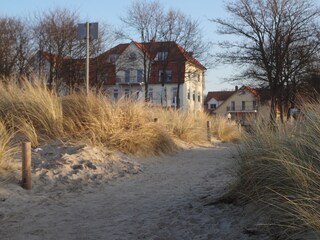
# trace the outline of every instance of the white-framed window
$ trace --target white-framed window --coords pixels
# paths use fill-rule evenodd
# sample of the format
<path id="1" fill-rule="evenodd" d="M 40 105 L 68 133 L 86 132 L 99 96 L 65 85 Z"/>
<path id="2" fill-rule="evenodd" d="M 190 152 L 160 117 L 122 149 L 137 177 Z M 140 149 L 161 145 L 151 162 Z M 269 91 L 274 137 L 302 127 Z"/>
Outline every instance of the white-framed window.
<path id="1" fill-rule="evenodd" d="M 137 82 L 143 82 L 143 70 L 142 69 L 138 69 L 137 72 Z"/>
<path id="2" fill-rule="evenodd" d="M 201 102 L 201 95 L 199 91 L 198 94 L 198 102 Z"/>
<path id="3" fill-rule="evenodd" d="M 119 95 L 119 90 L 118 89 L 114 89 L 113 92 L 113 96 L 114 100 L 117 100 Z"/>
<path id="4" fill-rule="evenodd" d="M 192 98 L 194 102 L 195 100 L 195 91 L 193 91 L 193 95 Z"/>
<path id="5" fill-rule="evenodd" d="M 210 104 L 209 109 L 216 109 L 216 104 Z"/>
<path id="6" fill-rule="evenodd" d="M 176 104 L 177 100 L 176 102 L 177 98 L 177 87 L 173 87 L 171 90 L 172 100 L 172 104 Z"/>
<path id="7" fill-rule="evenodd" d="M 109 62 L 113 63 L 118 59 L 119 55 L 117 54 L 111 54 L 109 57 Z"/>
<path id="8" fill-rule="evenodd" d="M 85 79 L 85 71 L 83 70 L 79 70 L 78 73 L 78 77 L 79 81 L 84 81 Z"/>
<path id="9" fill-rule="evenodd" d="M 166 71 L 160 70 L 159 73 L 159 82 L 167 83 L 172 81 L 172 71 L 170 70 L 164 70 Z"/>
<path id="10" fill-rule="evenodd" d="M 150 102 L 154 101 L 153 100 L 153 88 L 149 88 L 148 91 L 148 97 Z"/>
<path id="11" fill-rule="evenodd" d="M 242 110 L 245 110 L 246 109 L 246 105 L 245 101 L 242 101 Z"/>
<path id="12" fill-rule="evenodd" d="M 129 54 L 129 58 L 131 61 L 135 61 L 137 58 L 137 56 L 135 52 L 130 52 Z"/>
<path id="13" fill-rule="evenodd" d="M 231 110 L 234 111 L 235 111 L 235 101 L 231 101 Z"/>
<path id="14" fill-rule="evenodd" d="M 124 92 L 125 98 L 129 98 L 130 93 L 129 89 L 125 88 L 127 89 L 124 89 Z"/>
<path id="15" fill-rule="evenodd" d="M 125 82 L 128 83 L 130 82 L 130 70 L 125 70 Z"/>
<path id="16" fill-rule="evenodd" d="M 103 73 L 98 73 L 97 79 L 99 83 L 107 84 L 108 78 L 108 74 L 106 73 L 101 72 Z"/>
<path id="17" fill-rule="evenodd" d="M 162 61 L 167 59 L 168 55 L 168 52 L 166 51 L 159 51 L 161 52 L 157 52 L 156 60 Z"/>
<path id="18" fill-rule="evenodd" d="M 190 89 L 188 89 L 187 95 L 187 99 L 190 100 Z"/>

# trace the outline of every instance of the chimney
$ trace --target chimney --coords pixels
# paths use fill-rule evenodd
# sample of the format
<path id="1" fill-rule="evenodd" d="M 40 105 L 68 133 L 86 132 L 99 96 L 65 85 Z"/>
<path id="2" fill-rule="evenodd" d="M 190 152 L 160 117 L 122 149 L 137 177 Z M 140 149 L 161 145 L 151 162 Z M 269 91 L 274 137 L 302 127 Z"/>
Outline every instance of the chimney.
<path id="1" fill-rule="evenodd" d="M 238 86 L 235 86 L 235 91 L 238 91 Z"/>

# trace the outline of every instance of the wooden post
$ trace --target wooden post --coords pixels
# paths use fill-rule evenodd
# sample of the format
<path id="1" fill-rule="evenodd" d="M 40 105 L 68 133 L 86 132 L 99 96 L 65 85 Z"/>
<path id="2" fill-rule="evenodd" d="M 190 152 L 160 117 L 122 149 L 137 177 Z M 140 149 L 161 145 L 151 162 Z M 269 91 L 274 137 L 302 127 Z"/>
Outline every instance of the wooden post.
<path id="1" fill-rule="evenodd" d="M 207 137 L 209 142 L 211 142 L 211 121 L 207 121 Z"/>
<path id="2" fill-rule="evenodd" d="M 154 118 L 154 122 L 157 123 L 158 122 L 158 118 Z"/>
<path id="3" fill-rule="evenodd" d="M 31 142 L 25 142 L 23 143 L 22 144 L 22 186 L 23 188 L 28 190 L 31 189 Z"/>

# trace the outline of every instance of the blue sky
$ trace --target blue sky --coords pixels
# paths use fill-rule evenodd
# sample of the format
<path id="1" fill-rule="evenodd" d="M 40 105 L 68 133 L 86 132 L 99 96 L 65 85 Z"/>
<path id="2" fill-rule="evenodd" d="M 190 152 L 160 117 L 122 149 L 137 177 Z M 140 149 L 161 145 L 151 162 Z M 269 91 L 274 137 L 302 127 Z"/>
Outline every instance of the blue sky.
<path id="1" fill-rule="evenodd" d="M 0 0 L 1 5 L 0 12 L 0 16 L 21 17 L 32 17 L 35 13 L 44 11 L 58 7 L 66 8 L 77 11 L 82 21 L 91 21 L 104 22 L 113 25 L 118 26 L 121 24 L 119 17 L 124 15 L 132 0 L 48 0 Z M 207 41 L 216 42 L 223 38 L 215 33 L 216 26 L 208 20 L 211 18 L 228 17 L 224 11 L 224 0 L 160 0 L 161 4 L 166 8 L 170 8 L 179 9 L 186 14 L 190 15 L 194 19 L 198 20 L 203 30 L 204 37 Z M 228 89 L 233 89 L 234 86 L 224 82 L 224 78 L 228 77 L 236 70 L 230 66 L 219 66 L 212 69 L 208 69 L 206 76 L 206 92 Z M 319 4 L 320 0 L 315 0 Z"/>

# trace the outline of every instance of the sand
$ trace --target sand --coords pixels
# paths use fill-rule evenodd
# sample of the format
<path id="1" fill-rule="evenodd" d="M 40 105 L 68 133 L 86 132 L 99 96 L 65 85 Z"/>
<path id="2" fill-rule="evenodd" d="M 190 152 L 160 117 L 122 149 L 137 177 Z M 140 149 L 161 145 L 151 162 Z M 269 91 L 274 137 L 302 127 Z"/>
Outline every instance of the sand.
<path id="1" fill-rule="evenodd" d="M 111 152 L 107 152 L 97 148 L 86 146 L 68 146 L 55 142 L 33 150 L 33 190 L 25 190 L 20 187 L 18 181 L 18 172 L 15 178 L 2 181 L 0 188 L 0 239 L 19 239 L 23 240 L 50 239 L 108 239 L 113 240 L 140 239 L 165 240 L 172 239 L 191 240 L 210 239 L 271 239 L 260 233 L 251 234 L 244 229 L 251 228 L 253 219 L 247 215 L 248 211 L 242 206 L 220 203 L 212 205 L 208 204 L 219 197 L 228 190 L 229 184 L 234 181 L 233 172 L 236 166 L 234 155 L 235 147 L 231 144 L 217 143 L 213 146 L 187 146 L 173 154 L 155 157 L 139 158 Z"/>

